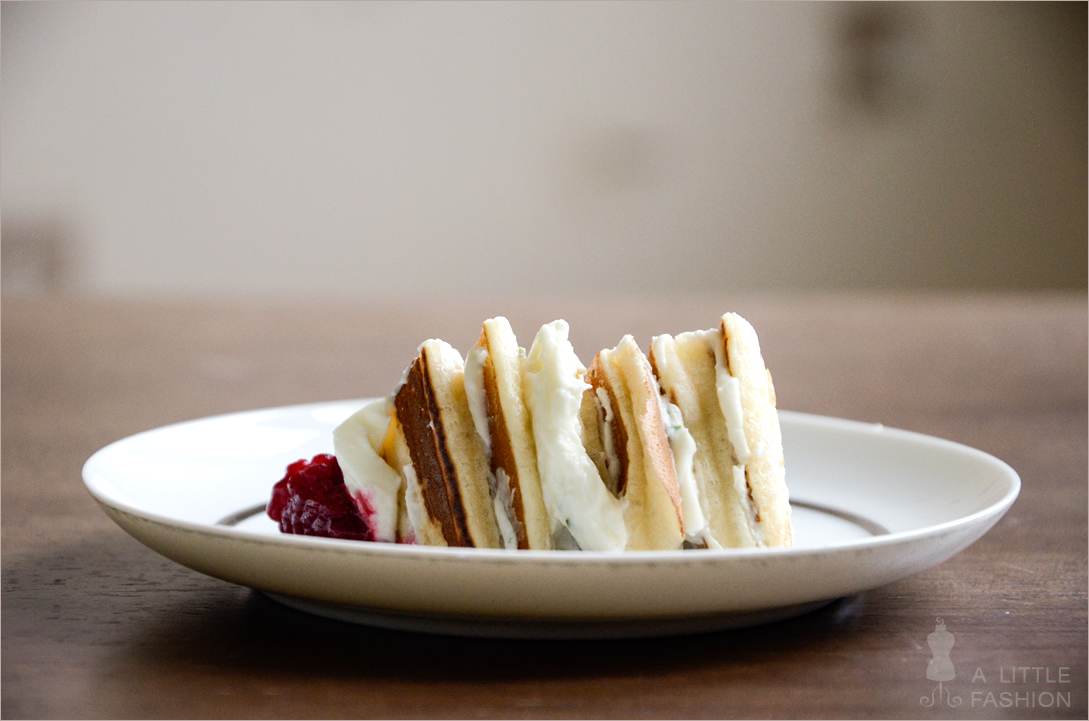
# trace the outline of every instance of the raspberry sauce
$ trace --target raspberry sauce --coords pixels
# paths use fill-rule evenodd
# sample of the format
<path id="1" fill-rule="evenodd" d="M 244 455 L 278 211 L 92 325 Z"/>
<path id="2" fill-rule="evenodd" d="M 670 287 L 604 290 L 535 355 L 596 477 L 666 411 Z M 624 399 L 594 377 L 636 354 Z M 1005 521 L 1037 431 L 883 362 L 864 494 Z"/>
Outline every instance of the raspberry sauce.
<path id="1" fill-rule="evenodd" d="M 344 483 L 343 474 L 335 457 L 328 454 L 319 454 L 309 462 L 303 459 L 289 465 L 284 478 L 274 485 L 267 511 L 270 518 L 279 523 L 282 532 L 354 540 L 374 541 L 373 531 L 362 518 Z"/>

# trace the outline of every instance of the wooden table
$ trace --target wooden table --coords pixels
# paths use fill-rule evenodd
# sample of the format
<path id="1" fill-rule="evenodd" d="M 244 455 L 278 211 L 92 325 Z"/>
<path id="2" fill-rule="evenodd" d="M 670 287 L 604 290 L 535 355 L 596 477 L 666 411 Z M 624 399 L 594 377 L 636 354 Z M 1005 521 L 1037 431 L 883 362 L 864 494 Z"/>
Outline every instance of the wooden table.
<path id="1" fill-rule="evenodd" d="M 399 304 L 97 302 L 66 299 L 3 302 L 2 605 L 2 715 L 6 717 L 738 717 L 1085 718 L 1087 714 L 1087 297 L 1075 295 L 890 295 L 553 298 Z M 937 568 L 784 622 L 745 630 L 652 640 L 541 642 L 477 640 L 377 630 L 324 620 L 287 609 L 255 592 L 197 574 L 146 550 L 110 522 L 81 485 L 80 466 L 98 447 L 133 433 L 175 421 L 252 408 L 384 394 L 393 387 L 421 339 L 438 335 L 464 351 L 474 342 L 483 318 L 505 313 L 521 338 L 531 338 L 539 324 L 565 316 L 583 360 L 629 331 L 645 347 L 651 334 L 709 327 L 725 309 L 741 312 L 758 328 L 782 408 L 883 423 L 965 442 L 1006 460 L 1022 475 L 1023 493 L 1006 517 L 984 539 Z M 919 704 L 934 684 L 924 677 L 930 654 L 926 639 L 939 615 L 955 637 L 956 679 L 946 685 L 964 699 L 958 708 L 927 709 Z"/>

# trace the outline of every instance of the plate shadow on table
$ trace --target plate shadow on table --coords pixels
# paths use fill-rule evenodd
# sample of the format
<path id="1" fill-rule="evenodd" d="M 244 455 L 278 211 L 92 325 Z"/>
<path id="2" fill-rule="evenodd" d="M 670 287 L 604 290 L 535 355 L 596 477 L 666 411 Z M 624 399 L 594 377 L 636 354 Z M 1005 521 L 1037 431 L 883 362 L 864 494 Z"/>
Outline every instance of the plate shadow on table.
<path id="1" fill-rule="evenodd" d="M 867 593 L 840 599 L 800 617 L 743 629 L 640 639 L 554 640 L 511 640 L 465 637 L 391 630 L 327 619 L 288 608 L 255 591 L 219 584 L 222 588 L 210 589 L 199 613 L 193 613 L 188 601 L 181 601 L 176 609 L 163 606 L 157 623 L 146 623 L 134 643 L 150 665 L 169 664 L 175 661 L 245 668 L 272 675 L 411 680 L 422 682 L 499 681 L 667 674 L 700 666 L 752 667 L 833 653 L 842 648 L 844 635 L 860 628 L 867 606 Z M 216 595 L 227 601 L 218 605 L 207 602 Z"/>
<path id="2" fill-rule="evenodd" d="M 490 640 L 394 631 L 335 621 L 288 608 L 255 591 L 207 577 L 158 556 L 115 528 L 93 531 L 3 563 L 3 718 L 71 717 L 76 709 L 96 708 L 102 717 L 221 717 L 242 714 L 249 717 L 357 715 L 488 716 L 776 716 L 800 704 L 815 717 L 864 717 L 877 712 L 881 702 L 905 700 L 904 715 L 918 714 L 917 697 L 926 684 L 925 622 L 933 624 L 929 608 L 956 568 L 940 569 L 834 602 L 802 616 L 751 628 L 669 637 L 623 640 Z M 971 614 L 949 608 L 960 621 L 956 629 L 965 657 L 989 663 L 972 644 L 995 619 L 979 617 L 969 628 Z M 1071 678 L 1084 678 L 1084 654 L 1054 657 L 1071 668 Z M 820 692 L 848 683 L 866 692 L 858 697 Z M 700 695 L 677 695 L 680 679 Z M 1048 648 L 1066 641 L 1051 634 Z"/>
<path id="3" fill-rule="evenodd" d="M 658 638 L 610 640 L 493 640 L 388 630 L 321 618 L 285 607 L 258 592 L 204 576 L 165 559 L 112 532 L 35 557 L 16 559 L 4 563 L 4 620 L 19 620 L 18 628 L 31 630 L 38 653 L 67 644 L 74 636 L 83 637 L 108 660 L 111 650 L 140 657 L 147 668 L 184 664 L 241 668 L 278 675 L 395 677 L 425 680 L 506 679 L 667 672 L 704 664 L 751 664 L 794 656 L 833 652 L 845 631 L 858 631 L 867 610 L 868 593 L 841 599 L 799 617 L 750 628 Z M 30 642 L 29 635 L 19 638 L 5 638 L 5 652 Z"/>

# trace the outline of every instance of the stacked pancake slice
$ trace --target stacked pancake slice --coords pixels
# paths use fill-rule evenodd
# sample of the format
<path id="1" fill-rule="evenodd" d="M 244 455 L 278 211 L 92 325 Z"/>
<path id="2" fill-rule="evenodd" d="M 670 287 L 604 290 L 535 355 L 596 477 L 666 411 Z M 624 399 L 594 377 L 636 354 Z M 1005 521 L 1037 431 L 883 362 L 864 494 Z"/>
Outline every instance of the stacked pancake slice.
<path id="1" fill-rule="evenodd" d="M 465 377 L 470 412 L 488 459 L 489 486 L 492 490 L 493 504 L 505 548 L 546 549 L 551 547 L 551 533 L 538 470 L 536 445 L 532 429 L 530 412 L 523 401 L 522 365 L 523 353 L 507 320 L 500 317 L 485 321 L 479 341 L 468 353 Z"/>
<path id="2" fill-rule="evenodd" d="M 615 349 L 598 352 L 585 377 L 593 390 L 584 396 L 584 407 L 593 409 L 598 417 L 597 430 L 591 422 L 584 422 L 584 441 L 592 456 L 600 459 L 605 468 L 602 477 L 615 495 L 624 500 L 624 519 L 628 534 L 627 548 L 633 550 L 681 548 L 684 538 L 682 503 L 674 459 L 663 418 L 658 387 L 646 358 L 630 336 L 625 336 Z"/>
<path id="3" fill-rule="evenodd" d="M 793 541 L 774 389 L 751 324 L 728 312 L 715 330 L 654 337 L 648 359 L 630 336 L 596 355 L 587 370 L 568 341 L 568 324 L 561 320 L 542 326 L 528 352 L 521 349 L 505 317 L 486 320 L 479 341 L 465 357 L 442 340 L 425 340 L 391 398 L 372 402 L 334 431 L 334 449 L 356 505 L 367 509 L 376 539 L 433 545 L 542 550 L 557 549 L 604 551 L 789 546 Z"/>
<path id="4" fill-rule="evenodd" d="M 719 329 L 653 338 L 649 360 L 659 383 L 664 403 L 671 404 L 696 448 L 691 465 L 690 489 L 698 499 L 702 521 L 694 519 L 686 527 L 690 542 L 716 547 L 791 546 L 792 538 L 789 503 L 785 481 L 782 442 L 772 381 L 762 359 L 757 336 L 749 322 L 730 312 L 722 317 Z"/>

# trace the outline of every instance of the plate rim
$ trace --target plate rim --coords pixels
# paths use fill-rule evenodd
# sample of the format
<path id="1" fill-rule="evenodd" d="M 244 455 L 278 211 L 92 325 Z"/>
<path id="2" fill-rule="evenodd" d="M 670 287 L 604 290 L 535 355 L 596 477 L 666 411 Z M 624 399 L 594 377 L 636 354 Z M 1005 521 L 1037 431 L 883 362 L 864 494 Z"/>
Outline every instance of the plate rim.
<path id="1" fill-rule="evenodd" d="M 363 398 L 287 405 L 224 413 L 172 423 L 135 433 L 107 444 L 91 455 L 83 465 L 81 473 L 85 488 L 101 506 L 154 525 L 199 534 L 287 548 L 304 548 L 323 553 L 403 556 L 451 560 L 489 560 L 505 563 L 538 562 L 568 564 L 596 564 L 698 563 L 719 562 L 726 558 L 747 559 L 818 556 L 833 552 L 853 552 L 864 549 L 913 543 L 973 525 L 993 516 L 1001 517 L 1016 501 L 1022 486 L 1020 476 L 1008 463 L 982 450 L 951 440 L 882 424 L 787 410 L 779 410 L 780 419 L 791 423 L 882 435 L 935 446 L 972 456 L 990 465 L 1009 484 L 1001 497 L 983 508 L 955 519 L 913 529 L 807 547 L 636 551 L 596 551 L 518 550 L 445 547 L 369 542 L 290 534 L 270 535 L 230 526 L 181 519 L 145 510 L 112 495 L 105 475 L 96 470 L 105 456 L 117 447 L 150 435 L 189 425 L 222 419 L 271 413 L 301 413 L 329 406 L 364 404 L 371 398 Z M 97 480 L 101 475 L 106 488 Z M 808 502 L 819 499 L 800 499 Z"/>

